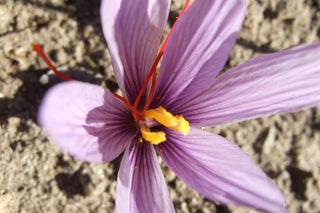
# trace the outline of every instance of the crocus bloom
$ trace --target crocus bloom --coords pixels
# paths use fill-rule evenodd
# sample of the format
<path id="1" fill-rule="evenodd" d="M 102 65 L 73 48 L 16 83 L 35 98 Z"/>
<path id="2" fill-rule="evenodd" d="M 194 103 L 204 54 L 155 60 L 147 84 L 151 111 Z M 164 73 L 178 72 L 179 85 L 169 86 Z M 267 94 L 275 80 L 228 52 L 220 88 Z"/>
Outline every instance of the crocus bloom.
<path id="1" fill-rule="evenodd" d="M 285 113 L 315 106 L 320 103 L 320 44 L 303 45 L 283 51 L 258 57 L 222 74 L 218 75 L 226 62 L 244 18 L 246 9 L 245 0 L 206 0 L 188 1 L 187 9 L 180 17 L 168 40 L 157 78 L 153 75 L 153 84 L 149 83 L 147 89 L 143 89 L 145 80 L 156 57 L 164 27 L 168 16 L 170 0 L 102 0 L 101 11 L 103 31 L 108 44 L 115 75 L 124 98 L 118 97 L 101 87 L 85 83 L 74 81 L 59 84 L 48 91 L 40 108 L 39 122 L 58 145 L 73 156 L 88 162 L 109 162 L 124 152 L 118 175 L 116 194 L 116 212 L 175 212 L 160 167 L 157 162 L 156 151 L 171 170 L 188 185 L 211 200 L 224 204 L 240 205 L 272 212 L 286 212 L 284 196 L 266 175 L 241 149 L 221 136 L 198 129 L 199 127 L 216 125 L 245 120 L 275 113 Z"/>

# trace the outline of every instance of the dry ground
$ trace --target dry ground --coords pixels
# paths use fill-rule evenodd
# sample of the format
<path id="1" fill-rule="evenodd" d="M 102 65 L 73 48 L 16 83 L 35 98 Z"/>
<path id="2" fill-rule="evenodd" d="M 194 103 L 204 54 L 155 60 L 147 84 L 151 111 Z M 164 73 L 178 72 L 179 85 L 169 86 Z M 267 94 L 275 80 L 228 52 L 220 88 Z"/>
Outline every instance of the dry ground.
<path id="1" fill-rule="evenodd" d="M 118 89 L 114 81 L 107 48 L 101 30 L 99 16 L 99 0 L 0 0 L 0 165 L 0 212 L 113 212 L 117 172 L 120 163 L 119 159 L 107 164 L 91 164 L 82 162 L 67 155 L 46 138 L 37 124 L 36 115 L 39 104 L 46 90 L 59 81 L 56 77 L 47 74 L 47 67 L 32 50 L 32 43 L 39 42 L 56 66 L 63 66 L 61 70 L 69 70 L 69 74 L 107 87 L 113 90 Z M 293 212 L 320 212 L 320 109 L 317 108 L 291 114 L 277 115 L 235 124 L 231 124 L 207 129 L 225 136 L 236 143 L 253 158 L 274 181 L 286 196 L 288 208 Z M 246 19 L 236 45 L 226 66 L 232 67 L 258 55 L 281 50 L 299 44 L 320 41 L 320 0 L 248 0 L 248 10 Z M 195 212 L 199 213 L 218 212 L 249 212 L 248 209 L 215 204 L 189 188 L 163 165 L 166 180 L 177 212 Z M 182 8 L 184 0 L 177 0 L 173 2 L 167 29 Z"/>

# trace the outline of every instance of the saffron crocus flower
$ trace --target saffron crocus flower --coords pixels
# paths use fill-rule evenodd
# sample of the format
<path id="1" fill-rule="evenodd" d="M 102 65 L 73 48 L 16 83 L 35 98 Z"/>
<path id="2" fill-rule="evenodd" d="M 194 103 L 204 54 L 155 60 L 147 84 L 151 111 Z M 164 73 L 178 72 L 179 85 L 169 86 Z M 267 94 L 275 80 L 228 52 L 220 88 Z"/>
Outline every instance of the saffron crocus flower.
<path id="1" fill-rule="evenodd" d="M 116 212 L 175 212 L 156 155 L 156 151 L 171 170 L 188 185 L 211 200 L 221 203 L 245 206 L 272 212 L 286 212 L 284 196 L 267 176 L 241 149 L 221 136 L 198 129 L 199 127 L 216 125 L 244 120 L 277 113 L 285 113 L 315 106 L 320 103 L 320 44 L 303 45 L 283 51 L 258 57 L 222 74 L 218 75 L 226 62 L 245 17 L 246 5 L 244 0 L 208 0 L 188 1 L 184 11 L 177 22 L 168 40 L 157 78 L 154 71 L 156 56 L 169 11 L 170 0 L 102 0 L 101 11 L 103 31 L 108 44 L 115 75 L 124 97 L 120 97 L 99 86 L 73 81 L 59 84 L 48 91 L 42 103 L 39 114 L 39 122 L 58 145 L 73 156 L 88 162 L 109 162 L 124 152 L 118 175 L 116 194 Z M 152 76 L 152 84 L 147 80 Z"/>

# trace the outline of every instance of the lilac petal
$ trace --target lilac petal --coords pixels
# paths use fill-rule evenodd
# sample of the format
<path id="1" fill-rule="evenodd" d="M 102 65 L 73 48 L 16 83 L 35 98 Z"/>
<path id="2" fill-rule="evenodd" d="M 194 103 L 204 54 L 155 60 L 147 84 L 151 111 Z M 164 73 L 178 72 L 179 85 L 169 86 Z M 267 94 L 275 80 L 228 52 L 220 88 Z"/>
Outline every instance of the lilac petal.
<path id="1" fill-rule="evenodd" d="M 204 0 L 200 1 L 195 1 L 180 18 L 169 39 L 163 58 L 157 83 L 155 95 L 159 100 L 155 100 L 154 105 L 161 105 L 166 106 L 180 95 L 184 100 L 191 99 L 204 89 L 208 87 L 208 85 L 218 74 L 222 70 L 235 43 L 236 36 L 242 25 L 246 10 L 246 4 L 244 0 L 235 1 L 215 0 Z"/>
<path id="2" fill-rule="evenodd" d="M 153 212 L 165 212 L 167 213 L 174 212 L 174 208 L 160 167 L 153 146 L 147 142 L 141 143 L 137 142 L 131 144 L 125 152 L 123 157 L 118 175 L 116 195 L 116 211 L 121 213 L 136 212 L 146 213 Z"/>
<path id="3" fill-rule="evenodd" d="M 131 102 L 132 103 L 136 97 L 155 59 L 160 43 L 169 12 L 170 0 L 116 0 L 118 1 L 103 0 L 101 6 L 101 19 L 103 30 L 111 56 L 114 72 L 121 90 L 126 94 Z"/>
<path id="4" fill-rule="evenodd" d="M 320 43 L 315 44 L 303 45 L 280 52 L 264 55 L 256 58 L 230 70 L 216 78 L 209 89 L 187 103 L 181 101 L 176 103 L 175 108 L 170 111 L 176 114 L 181 114 L 194 126 L 205 126 L 218 125 L 230 122 L 235 122 L 277 113 L 284 113 L 296 111 L 306 108 L 313 107 L 320 104 Z"/>
<path id="5" fill-rule="evenodd" d="M 210 199 L 225 204 L 231 204 L 255 208 L 270 212 L 286 212 L 284 205 L 285 205 L 284 197 L 278 189 L 262 170 L 238 147 L 224 138 L 214 134 L 192 128 L 187 137 L 179 133 L 171 130 L 167 132 L 167 141 L 158 145 L 157 149 L 160 155 L 169 168 L 176 173 L 178 177 L 191 187 Z"/>
<path id="6" fill-rule="evenodd" d="M 132 119 L 130 111 L 127 106 L 114 97 L 111 93 L 101 87 L 86 83 L 72 81 L 59 84 L 50 89 L 45 96 L 40 107 L 39 115 L 39 123 L 56 144 L 69 154 L 85 161 L 94 162 L 106 162 L 115 159 L 125 148 L 134 136 L 136 129 L 131 125 Z"/>

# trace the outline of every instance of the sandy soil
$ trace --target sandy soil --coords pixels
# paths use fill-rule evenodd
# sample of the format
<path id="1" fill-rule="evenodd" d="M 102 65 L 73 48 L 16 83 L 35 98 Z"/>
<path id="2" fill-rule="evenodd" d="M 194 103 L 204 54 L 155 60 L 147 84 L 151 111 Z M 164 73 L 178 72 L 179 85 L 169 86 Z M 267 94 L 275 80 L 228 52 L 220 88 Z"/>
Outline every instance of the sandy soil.
<path id="1" fill-rule="evenodd" d="M 99 16 L 99 1 L 71 0 L 0 0 L 0 143 L 0 212 L 114 212 L 114 207 L 116 180 L 120 159 L 106 164 L 91 164 L 82 162 L 67 155 L 46 138 L 37 124 L 36 115 L 39 104 L 46 90 L 60 81 L 49 72 L 46 66 L 32 50 L 32 44 L 36 42 L 40 43 L 55 65 L 66 71 L 69 75 L 108 87 L 112 90 L 116 90 L 117 86 L 113 79 L 113 74 L 108 51 L 101 30 Z M 230 124 L 207 129 L 225 136 L 236 143 L 253 158 L 274 181 L 286 196 L 288 208 L 292 212 L 320 212 L 320 107 L 290 114 L 277 115 L 235 124 Z M 281 50 L 299 44 L 320 41 L 320 0 L 248 0 L 249 5 L 246 19 L 236 45 L 226 66 L 230 68 L 258 55 Z M 220 212 L 257 212 L 243 208 L 220 205 L 208 200 L 188 187 L 162 164 L 166 180 L 177 212 L 195 212 L 199 213 Z M 172 21 L 182 8 L 184 1 L 178 0 L 173 2 L 167 29 L 171 27 Z"/>

